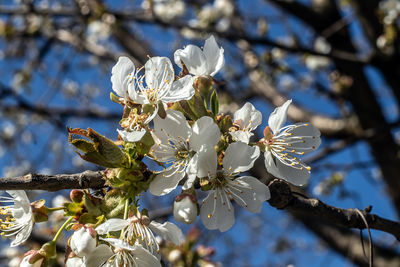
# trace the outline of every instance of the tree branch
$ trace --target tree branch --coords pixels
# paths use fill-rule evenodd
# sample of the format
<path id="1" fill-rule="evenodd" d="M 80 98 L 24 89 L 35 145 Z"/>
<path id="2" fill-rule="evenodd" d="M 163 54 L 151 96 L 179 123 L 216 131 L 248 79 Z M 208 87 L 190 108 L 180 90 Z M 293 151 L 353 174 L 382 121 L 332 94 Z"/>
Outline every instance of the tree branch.
<path id="1" fill-rule="evenodd" d="M 299 196 L 292 192 L 289 185 L 285 182 L 281 180 L 275 179 L 269 185 L 271 193 L 271 198 L 268 202 L 274 207 L 312 216 L 325 220 L 345 228 L 350 228 L 365 229 L 366 227 L 362 219 L 354 209 L 342 209 L 331 206 L 317 199 L 307 199 Z M 47 175 L 32 173 L 24 176 L 12 178 L 0 178 L 0 190 L 40 190 L 55 191 L 65 189 L 103 188 L 105 184 L 103 177 L 103 171 L 85 171 L 85 172 L 73 174 L 67 174 Z M 374 214 L 369 213 L 369 210 L 363 210 L 362 213 L 366 219 L 370 228 L 391 234 L 400 240 L 400 223 L 386 219 Z"/>
<path id="2" fill-rule="evenodd" d="M 313 198 L 308 199 L 298 195 L 294 192 L 291 191 L 289 184 L 281 180 L 275 179 L 268 185 L 271 193 L 271 197 L 269 201 L 270 205 L 279 209 L 284 209 L 293 212 L 304 214 L 332 223 L 345 228 L 367 229 L 361 217 L 355 209 L 344 209 L 331 206 L 317 199 Z M 360 211 L 364 216 L 370 229 L 379 230 L 391 234 L 400 240 L 400 223 L 386 219 L 374 214 L 370 214 L 370 208 Z"/>

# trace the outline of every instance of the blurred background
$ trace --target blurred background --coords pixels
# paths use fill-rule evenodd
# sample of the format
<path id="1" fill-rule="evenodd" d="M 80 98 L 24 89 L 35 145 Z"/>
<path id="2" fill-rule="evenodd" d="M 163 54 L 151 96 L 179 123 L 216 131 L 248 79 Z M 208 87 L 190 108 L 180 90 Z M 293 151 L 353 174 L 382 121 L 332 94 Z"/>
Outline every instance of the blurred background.
<path id="1" fill-rule="evenodd" d="M 144 64 L 149 56 L 165 56 L 173 59 L 174 51 L 188 44 L 204 45 L 204 39 L 213 34 L 225 51 L 226 66 L 216 77 L 221 111 L 230 115 L 249 100 L 263 113 L 263 123 L 257 131 L 261 137 L 271 111 L 289 99 L 294 99 L 288 114 L 290 122 L 310 122 L 321 130 L 323 142 L 319 150 L 303 159 L 312 167 L 312 174 L 308 185 L 301 189 L 302 194 L 318 198 L 335 207 L 364 209 L 371 204 L 373 213 L 397 221 L 400 214 L 400 156 L 399 152 L 400 56 L 400 1 L 394 0 L 148 0 L 141 1 L 60 0 L 1 0 L 0 8 L 0 177 L 14 177 L 33 172 L 46 174 L 75 173 L 99 168 L 80 159 L 68 142 L 66 127 L 92 128 L 112 139 L 116 139 L 122 108 L 109 100 L 111 69 L 120 55 L 128 55 L 138 67 Z M 226 233 L 206 231 L 198 220 L 196 224 L 201 232 L 197 243 L 216 248 L 211 260 L 226 266 L 368 266 L 359 231 L 343 229 L 301 211 L 291 212 L 276 209 L 265 203 L 261 214 L 252 214 L 243 209 L 237 209 L 235 226 Z M 376 266 L 400 266 L 400 252 L 397 240 L 389 234 L 372 231 Z M 4 249 L 9 243 L 3 242 L 0 266 L 18 266 L 18 257 L 39 242 L 51 238 L 54 230 L 47 224 L 37 224 L 38 229 L 26 247 L 16 250 Z M 176 193 L 159 198 L 146 195 L 142 201 L 150 210 L 170 206 Z M 32 199 L 44 198 L 48 201 L 62 202 L 69 192 L 31 192 Z M 250 174 L 266 181 L 270 179 L 261 159 Z M 369 242 L 364 232 L 365 248 Z M 191 227 L 180 225 L 186 232 Z M 59 218 L 52 218 L 55 224 Z"/>

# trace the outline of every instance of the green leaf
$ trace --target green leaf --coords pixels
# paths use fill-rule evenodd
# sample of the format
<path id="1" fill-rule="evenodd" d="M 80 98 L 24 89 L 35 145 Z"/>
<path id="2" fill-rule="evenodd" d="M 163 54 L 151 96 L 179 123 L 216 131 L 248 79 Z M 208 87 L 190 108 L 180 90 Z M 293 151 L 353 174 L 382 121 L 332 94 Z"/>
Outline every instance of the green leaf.
<path id="1" fill-rule="evenodd" d="M 210 106 L 211 110 L 215 116 L 218 115 L 219 109 L 219 105 L 218 96 L 216 90 L 214 90 L 211 96 L 210 101 Z"/>

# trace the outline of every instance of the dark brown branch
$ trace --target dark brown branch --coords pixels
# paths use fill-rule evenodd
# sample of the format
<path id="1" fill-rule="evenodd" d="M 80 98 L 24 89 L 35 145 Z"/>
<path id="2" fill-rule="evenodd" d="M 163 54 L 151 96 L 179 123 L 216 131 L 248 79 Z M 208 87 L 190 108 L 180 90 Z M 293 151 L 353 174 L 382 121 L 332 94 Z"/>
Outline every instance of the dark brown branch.
<path id="1" fill-rule="evenodd" d="M 307 199 L 299 196 L 292 192 L 289 185 L 285 182 L 281 180 L 275 179 L 269 185 L 271 193 L 271 198 L 269 202 L 273 207 L 303 214 L 307 214 L 307 216 L 314 216 L 346 228 L 350 228 L 365 229 L 365 225 L 362 219 L 354 209 L 344 209 L 338 208 L 328 205 L 317 199 Z M 12 178 L 0 178 L 0 190 L 40 190 L 55 191 L 65 189 L 101 188 L 105 186 L 105 182 L 102 171 L 86 171 L 82 173 L 50 175 L 45 175 L 32 173 L 24 176 Z M 371 229 L 380 230 L 391 234 L 400 240 L 400 223 L 385 219 L 377 215 L 369 213 L 368 209 L 362 211 Z"/>
<path id="2" fill-rule="evenodd" d="M 0 190 L 39 190 L 56 191 L 66 189 L 78 189 L 91 188 L 96 189 L 101 188 L 105 186 L 105 181 L 103 178 L 103 171 L 85 171 L 85 172 L 73 174 L 67 174 L 47 175 L 32 173 L 23 176 L 12 178 L 0 178 Z"/>
<path id="3" fill-rule="evenodd" d="M 297 195 L 291 191 L 290 187 L 286 182 L 276 179 L 269 184 L 271 194 L 271 198 L 268 202 L 274 207 L 318 218 L 333 224 L 335 224 L 345 228 L 367 229 L 362 219 L 355 209 L 344 209 L 331 206 L 317 199 L 313 198 L 308 199 Z M 374 214 L 371 214 L 369 209 L 361 211 L 369 225 L 370 229 L 380 230 L 391 234 L 400 240 L 400 223 L 386 219 Z"/>

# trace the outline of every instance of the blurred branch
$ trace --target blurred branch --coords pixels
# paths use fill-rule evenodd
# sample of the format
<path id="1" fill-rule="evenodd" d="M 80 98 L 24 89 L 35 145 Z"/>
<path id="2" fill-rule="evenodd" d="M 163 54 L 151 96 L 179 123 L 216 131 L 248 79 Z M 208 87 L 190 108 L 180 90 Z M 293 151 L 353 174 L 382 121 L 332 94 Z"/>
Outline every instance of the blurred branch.
<path id="1" fill-rule="evenodd" d="M 315 198 L 305 198 L 296 194 L 297 193 L 291 191 L 289 184 L 279 179 L 275 179 L 268 185 L 272 196 L 268 202 L 274 207 L 287 210 L 293 212 L 302 213 L 337 225 L 346 228 L 367 229 L 361 217 L 355 209 L 344 209 L 331 206 Z M 391 234 L 400 240 L 400 223 L 385 219 L 377 215 L 370 213 L 371 207 L 361 211 L 361 212 L 368 223 L 370 229 L 379 230 Z"/>

